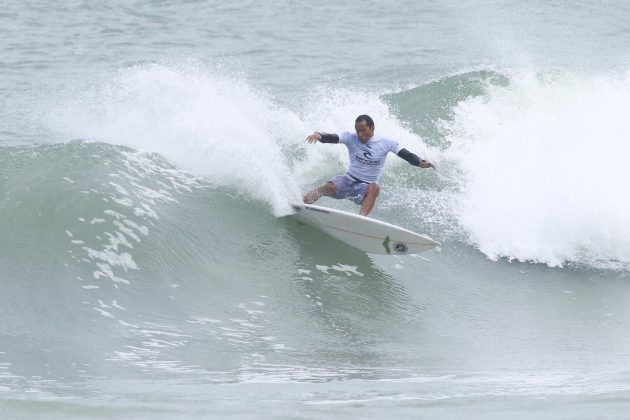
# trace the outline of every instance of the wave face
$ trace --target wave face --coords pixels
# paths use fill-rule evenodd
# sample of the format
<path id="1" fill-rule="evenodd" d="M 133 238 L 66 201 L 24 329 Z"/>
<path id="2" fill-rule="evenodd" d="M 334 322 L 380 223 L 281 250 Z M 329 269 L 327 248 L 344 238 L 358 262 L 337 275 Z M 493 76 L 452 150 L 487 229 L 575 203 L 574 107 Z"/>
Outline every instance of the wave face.
<path id="1" fill-rule="evenodd" d="M 374 374 L 357 361 L 374 357 L 367 348 L 356 352 L 347 350 L 368 337 L 376 338 L 390 323 L 411 318 L 418 309 L 410 302 L 408 294 L 368 257 L 290 219 L 274 217 L 269 211 L 268 204 L 226 185 L 181 171 L 157 154 L 99 142 L 74 141 L 65 144 L 3 147 L 0 154 L 4 192 L 0 222 L 4 226 L 0 247 L 0 264 L 3 268 L 1 306 L 6 311 L 2 321 L 1 390 L 12 400 L 28 389 L 43 400 L 93 395 L 104 386 L 99 379 L 103 371 L 115 372 L 121 382 L 170 376 L 212 384 L 263 382 L 317 382 Z M 339 346 L 337 353 L 328 354 L 330 343 Z M 322 241 L 332 253 L 321 249 Z"/>
<path id="2" fill-rule="evenodd" d="M 42 409 L 74 416 L 129 413 L 131 403 L 140 417 L 161 407 L 166 416 L 234 412 L 245 416 L 257 414 L 250 408 L 235 409 L 228 404 L 235 386 L 242 399 L 283 401 L 283 407 L 328 406 L 361 399 L 380 414 L 379 404 L 391 399 L 449 406 L 455 398 L 473 399 L 482 406 L 552 394 L 573 400 L 627 392 L 625 376 L 616 369 L 615 358 L 624 324 L 610 324 L 609 317 L 629 316 L 623 295 L 610 300 L 610 293 L 623 285 L 627 277 L 570 268 L 552 270 L 539 265 L 493 262 L 479 256 L 458 231 L 440 231 L 446 217 L 434 213 L 465 186 L 430 177 L 424 182 L 420 212 L 403 204 L 408 190 L 395 184 L 416 175 L 405 165 L 390 167 L 386 182 L 392 185 L 378 214 L 418 230 L 443 232 L 443 249 L 418 258 L 367 256 L 289 218 L 273 216 L 269 204 L 247 191 L 181 170 L 158 154 L 100 142 L 74 141 L 63 144 L 3 147 L 0 156 L 4 192 L 0 215 L 3 231 L 0 243 L 2 349 L 0 353 L 0 389 L 9 412 L 32 415 Z M 572 345 L 558 348 L 537 341 L 542 334 Z M 308 395 L 285 397 L 296 383 L 311 389 Z M 171 396 L 201 394 L 191 405 L 182 405 Z M 595 293 L 600 298 L 585 310 L 579 302 Z M 553 319 L 557 305 L 565 305 L 569 315 Z M 609 326 L 589 338 L 593 322 Z M 540 289 L 523 290 L 524 281 L 539 284 Z M 102 395 L 115 396 L 118 402 L 104 405 Z M 519 276 L 513 281 L 501 281 L 497 276 Z M 562 366 L 580 366 L 570 375 Z M 138 389 L 153 397 L 137 397 Z M 597 282 L 597 291 L 584 282 Z M 31 402 L 22 402 L 27 390 Z M 602 356 L 592 359 L 593 348 Z M 458 121 L 457 108 L 451 121 Z"/>

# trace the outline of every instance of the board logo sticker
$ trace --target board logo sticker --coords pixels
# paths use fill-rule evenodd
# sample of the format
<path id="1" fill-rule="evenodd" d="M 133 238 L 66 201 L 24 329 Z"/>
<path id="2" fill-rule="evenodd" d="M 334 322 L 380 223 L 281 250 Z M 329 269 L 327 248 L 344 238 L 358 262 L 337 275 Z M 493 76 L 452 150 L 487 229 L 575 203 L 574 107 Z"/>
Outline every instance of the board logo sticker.
<path id="1" fill-rule="evenodd" d="M 330 212 L 326 210 L 317 208 L 310 207 L 306 207 L 304 208 L 310 211 L 322 213 L 326 214 L 330 214 Z"/>
<path id="2" fill-rule="evenodd" d="M 408 247 L 405 243 L 399 242 L 397 244 L 396 242 L 393 246 L 396 252 L 400 254 L 404 254 L 407 253 L 408 249 Z"/>

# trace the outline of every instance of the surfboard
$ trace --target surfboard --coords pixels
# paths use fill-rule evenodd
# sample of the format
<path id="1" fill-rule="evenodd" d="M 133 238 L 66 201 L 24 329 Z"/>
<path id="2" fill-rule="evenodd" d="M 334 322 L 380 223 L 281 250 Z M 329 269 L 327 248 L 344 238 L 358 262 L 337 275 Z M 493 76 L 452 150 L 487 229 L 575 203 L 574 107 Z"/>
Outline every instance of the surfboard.
<path id="1" fill-rule="evenodd" d="M 298 203 L 291 203 L 295 212 L 292 216 L 301 222 L 306 223 L 343 242 L 367 253 L 394 255 L 414 254 L 427 251 L 441 244 L 428 237 L 389 223 L 371 218 L 335 209 L 314 205 Z"/>

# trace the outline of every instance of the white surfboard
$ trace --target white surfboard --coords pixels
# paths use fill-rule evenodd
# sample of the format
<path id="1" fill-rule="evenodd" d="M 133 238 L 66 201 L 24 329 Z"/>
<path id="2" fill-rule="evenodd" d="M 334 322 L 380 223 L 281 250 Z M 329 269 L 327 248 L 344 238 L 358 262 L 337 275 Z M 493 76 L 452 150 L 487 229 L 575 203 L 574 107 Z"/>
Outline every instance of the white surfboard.
<path id="1" fill-rule="evenodd" d="M 344 211 L 313 205 L 296 203 L 292 205 L 296 212 L 293 216 L 300 221 L 307 223 L 335 238 L 351 246 L 368 253 L 396 255 L 413 254 L 429 250 L 441 244 L 430 238 L 392 224 L 356 214 L 349 213 Z"/>

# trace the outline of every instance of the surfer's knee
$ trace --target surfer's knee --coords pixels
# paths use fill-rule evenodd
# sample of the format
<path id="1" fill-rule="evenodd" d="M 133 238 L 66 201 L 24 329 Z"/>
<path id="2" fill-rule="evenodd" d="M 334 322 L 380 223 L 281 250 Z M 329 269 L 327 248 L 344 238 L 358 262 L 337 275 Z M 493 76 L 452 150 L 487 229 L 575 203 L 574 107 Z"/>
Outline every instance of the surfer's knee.
<path id="1" fill-rule="evenodd" d="M 371 183 L 373 184 L 369 184 L 367 194 L 375 197 L 379 195 L 380 189 L 379 185 L 375 183 Z"/>

